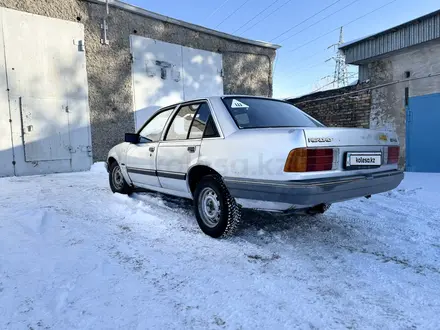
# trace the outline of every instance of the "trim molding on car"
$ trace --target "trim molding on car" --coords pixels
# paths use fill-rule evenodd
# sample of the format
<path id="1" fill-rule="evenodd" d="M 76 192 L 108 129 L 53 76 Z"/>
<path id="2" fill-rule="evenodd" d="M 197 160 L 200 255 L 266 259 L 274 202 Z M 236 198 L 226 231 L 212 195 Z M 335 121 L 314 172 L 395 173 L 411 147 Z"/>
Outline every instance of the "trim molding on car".
<path id="1" fill-rule="evenodd" d="M 174 179 L 185 180 L 186 178 L 186 173 L 175 172 L 161 171 L 156 171 L 157 175 L 157 176 L 161 177 Z"/>
<path id="2" fill-rule="evenodd" d="M 182 180 L 186 180 L 186 173 L 174 172 L 164 171 L 160 171 L 148 169 L 144 169 L 138 168 L 127 167 L 127 171 L 130 173 L 138 174 L 168 178 Z"/>
<path id="3" fill-rule="evenodd" d="M 135 168 L 127 167 L 127 170 L 129 173 L 140 174 L 146 175 L 155 176 L 157 175 L 155 170 L 145 169 Z"/>

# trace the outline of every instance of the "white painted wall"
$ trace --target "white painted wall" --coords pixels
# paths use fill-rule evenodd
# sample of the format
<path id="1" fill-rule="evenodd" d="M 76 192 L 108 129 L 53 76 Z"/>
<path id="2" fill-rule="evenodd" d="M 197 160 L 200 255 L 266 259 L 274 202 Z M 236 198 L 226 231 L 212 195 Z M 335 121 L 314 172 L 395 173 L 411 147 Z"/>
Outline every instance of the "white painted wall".
<path id="1" fill-rule="evenodd" d="M 7 87 L 6 70 L 4 52 L 0 52 L 0 176 L 10 176 L 14 175 L 13 157 L 11 133 L 10 124 L 9 107 Z M 0 24 L 0 50 L 4 49 L 3 29 L 3 25 Z M 2 21 L 2 17 L 3 11 L 0 10 L 0 22 Z"/>
<path id="2" fill-rule="evenodd" d="M 10 115 L 12 126 L 13 153 L 15 162 L 15 175 L 23 175 L 84 170 L 89 169 L 92 163 L 91 152 L 91 141 L 85 51 L 79 46 L 84 39 L 84 28 L 82 24 L 1 8 L 1 23 L 4 34 L 4 44 L 0 51 L 5 54 L 6 75 L 9 87 Z M 4 102 L 5 95 L 0 95 L 0 102 Z M 2 144 L 8 137 L 1 135 Z"/>
<path id="3" fill-rule="evenodd" d="M 202 97 L 223 95 L 222 61 L 222 55 L 217 53 L 186 47 L 182 47 L 182 52 L 184 83 L 184 96 L 185 100 L 190 100 L 196 98 Z"/>
<path id="4" fill-rule="evenodd" d="M 133 59 L 132 69 L 135 125 L 137 131 L 155 111 L 162 107 L 183 101 L 206 96 L 223 95 L 222 62 L 222 54 L 196 49 L 143 37 L 131 35 L 130 40 Z M 160 66 L 168 66 L 162 70 Z M 167 76 L 162 75 L 164 69 Z"/>

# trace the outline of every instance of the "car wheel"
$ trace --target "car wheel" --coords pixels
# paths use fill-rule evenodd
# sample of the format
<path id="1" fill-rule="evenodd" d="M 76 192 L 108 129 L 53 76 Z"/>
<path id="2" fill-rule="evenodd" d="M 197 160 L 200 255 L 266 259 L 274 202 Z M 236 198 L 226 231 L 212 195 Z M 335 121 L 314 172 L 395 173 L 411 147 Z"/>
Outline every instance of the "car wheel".
<path id="1" fill-rule="evenodd" d="M 130 186 L 126 181 L 123 175 L 120 167 L 118 163 L 116 161 L 111 164 L 109 172 L 109 181 L 111 189 L 113 193 L 130 194 L 133 192 L 133 187 Z"/>
<path id="2" fill-rule="evenodd" d="M 235 200 L 230 194 L 220 176 L 216 175 L 209 175 L 202 178 L 196 187 L 194 195 L 194 208 L 197 221 L 202 231 L 206 234 L 215 238 L 224 237 L 230 235 L 236 230 L 241 218 L 241 210 Z"/>

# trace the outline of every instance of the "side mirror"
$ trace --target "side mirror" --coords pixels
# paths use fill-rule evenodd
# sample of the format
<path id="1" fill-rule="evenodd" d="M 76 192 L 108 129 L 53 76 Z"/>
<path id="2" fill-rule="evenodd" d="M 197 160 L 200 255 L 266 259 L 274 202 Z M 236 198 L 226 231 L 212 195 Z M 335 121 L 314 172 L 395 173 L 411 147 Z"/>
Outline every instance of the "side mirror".
<path id="1" fill-rule="evenodd" d="M 127 142 L 137 144 L 139 141 L 139 134 L 133 133 L 125 133 L 125 142 Z"/>

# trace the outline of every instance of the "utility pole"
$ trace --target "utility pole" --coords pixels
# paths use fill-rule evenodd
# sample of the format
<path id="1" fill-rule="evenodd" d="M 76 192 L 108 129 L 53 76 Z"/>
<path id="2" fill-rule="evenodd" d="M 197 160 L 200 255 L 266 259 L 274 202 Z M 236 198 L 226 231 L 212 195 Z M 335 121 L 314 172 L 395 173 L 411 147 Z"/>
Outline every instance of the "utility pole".
<path id="1" fill-rule="evenodd" d="M 335 47 L 337 51 L 336 56 L 331 58 L 326 61 L 335 60 L 334 80 L 334 84 L 335 84 L 337 88 L 347 86 L 348 84 L 348 79 L 347 66 L 345 60 L 345 56 L 343 52 L 339 47 L 343 44 L 343 28 L 341 25 L 339 39 L 338 43 L 332 45 L 327 48 Z"/>

